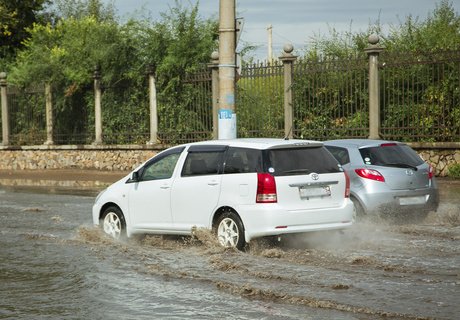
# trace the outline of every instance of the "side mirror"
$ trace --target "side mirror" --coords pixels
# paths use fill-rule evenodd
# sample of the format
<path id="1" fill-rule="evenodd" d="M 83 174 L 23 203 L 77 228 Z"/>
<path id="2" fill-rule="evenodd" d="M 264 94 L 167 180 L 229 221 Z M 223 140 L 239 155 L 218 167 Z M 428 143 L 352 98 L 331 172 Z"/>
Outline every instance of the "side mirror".
<path id="1" fill-rule="evenodd" d="M 131 173 L 131 177 L 130 178 L 131 182 L 138 182 L 139 180 L 139 172 L 137 171 L 135 171 Z"/>

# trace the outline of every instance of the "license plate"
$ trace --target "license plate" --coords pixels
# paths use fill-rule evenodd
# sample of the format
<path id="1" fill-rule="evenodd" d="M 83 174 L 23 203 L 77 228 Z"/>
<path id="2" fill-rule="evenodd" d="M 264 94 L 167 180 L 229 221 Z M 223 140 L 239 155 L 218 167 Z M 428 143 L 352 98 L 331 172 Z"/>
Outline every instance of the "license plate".
<path id="1" fill-rule="evenodd" d="M 305 198 L 318 197 L 330 196 L 331 194 L 330 186 L 324 186 L 322 187 L 299 187 L 299 193 L 301 198 Z"/>
<path id="2" fill-rule="evenodd" d="M 399 201 L 400 205 L 411 205 L 424 204 L 426 203 L 426 199 L 425 196 L 418 196 L 414 197 L 403 197 L 399 198 Z"/>

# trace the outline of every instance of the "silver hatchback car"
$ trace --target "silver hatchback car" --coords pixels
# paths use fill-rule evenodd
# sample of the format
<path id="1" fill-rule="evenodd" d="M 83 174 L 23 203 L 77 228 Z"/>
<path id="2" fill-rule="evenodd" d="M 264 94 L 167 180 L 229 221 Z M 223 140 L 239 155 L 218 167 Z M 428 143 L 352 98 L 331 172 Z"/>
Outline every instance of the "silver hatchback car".
<path id="1" fill-rule="evenodd" d="M 367 214 L 377 214 L 383 217 L 395 218 L 401 221 L 422 221 L 430 211 L 436 211 L 439 203 L 438 188 L 434 175 L 433 168 L 427 163 L 411 148 L 406 144 L 394 141 L 359 139 L 346 139 L 344 140 L 333 140 L 324 142 L 325 146 L 334 156 L 349 175 L 350 179 L 351 198 L 354 203 L 357 218 Z"/>

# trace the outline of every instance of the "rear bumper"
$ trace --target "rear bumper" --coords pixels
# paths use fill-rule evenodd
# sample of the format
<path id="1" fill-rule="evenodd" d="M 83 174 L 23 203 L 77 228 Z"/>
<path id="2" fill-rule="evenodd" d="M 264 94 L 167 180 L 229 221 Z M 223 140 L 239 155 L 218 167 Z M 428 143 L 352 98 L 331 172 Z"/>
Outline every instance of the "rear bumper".
<path id="1" fill-rule="evenodd" d="M 303 233 L 307 232 L 331 230 L 348 228 L 352 225 L 353 211 L 353 204 L 348 198 L 342 206 L 333 208 L 310 210 L 288 211 L 284 209 L 276 204 L 252 205 L 240 207 L 238 211 L 245 227 L 245 239 L 248 243 L 252 239 L 267 236 L 276 236 L 286 234 Z"/>
<path id="2" fill-rule="evenodd" d="M 437 211 L 439 204 L 439 198 L 438 189 L 432 188 L 426 188 L 428 189 L 412 190 L 393 190 L 370 193 L 365 193 L 353 194 L 354 197 L 358 199 L 366 214 L 403 214 L 406 212 L 417 212 L 422 215 L 432 211 Z"/>

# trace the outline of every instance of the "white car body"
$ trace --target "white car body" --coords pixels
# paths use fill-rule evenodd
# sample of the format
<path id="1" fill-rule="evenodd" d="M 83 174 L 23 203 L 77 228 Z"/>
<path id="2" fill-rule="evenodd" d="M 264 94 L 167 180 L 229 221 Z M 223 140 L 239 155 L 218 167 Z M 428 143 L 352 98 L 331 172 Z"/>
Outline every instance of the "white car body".
<path id="1" fill-rule="evenodd" d="M 237 139 L 233 140 L 218 140 L 194 143 L 170 148 L 150 159 L 127 176 L 110 186 L 97 197 L 93 209 L 93 223 L 99 225 L 105 209 L 109 206 L 118 207 L 123 214 L 127 236 L 138 234 L 162 234 L 191 235 L 194 228 L 212 229 L 215 225 L 216 216 L 226 210 L 236 213 L 243 225 L 245 243 L 259 237 L 324 230 L 343 229 L 351 226 L 353 217 L 353 205 L 346 193 L 348 178 L 338 164 L 338 171 L 330 173 L 314 173 L 275 176 L 276 188 L 276 202 L 256 203 L 259 172 L 226 173 L 230 160 L 226 151 L 222 153 L 217 174 L 187 175 L 185 166 L 192 166 L 193 159 L 186 163 L 188 157 L 195 152 L 199 158 L 200 151 L 210 147 L 225 150 L 250 150 L 256 155 L 263 150 L 280 150 L 292 148 L 316 147 L 318 151 L 324 148 L 321 143 L 313 141 L 272 139 Z M 146 175 L 142 170 L 152 163 L 167 152 L 182 149 L 170 177 L 146 181 L 134 181 L 132 176 L 137 177 L 138 173 Z M 271 166 L 269 171 L 275 171 Z M 314 192 L 326 193 L 320 195 Z"/>

